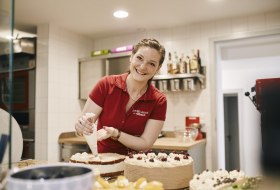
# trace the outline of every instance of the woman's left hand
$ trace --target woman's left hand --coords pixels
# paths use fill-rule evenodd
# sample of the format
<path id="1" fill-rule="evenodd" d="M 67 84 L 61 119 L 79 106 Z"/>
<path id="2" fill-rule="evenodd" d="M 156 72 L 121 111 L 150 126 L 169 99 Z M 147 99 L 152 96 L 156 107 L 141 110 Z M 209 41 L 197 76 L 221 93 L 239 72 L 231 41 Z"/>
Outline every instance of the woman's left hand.
<path id="1" fill-rule="evenodd" d="M 113 127 L 104 126 L 103 129 L 98 130 L 97 135 L 97 139 L 100 141 L 106 139 L 110 137 L 117 137 L 119 132 L 118 129 L 117 129 Z"/>

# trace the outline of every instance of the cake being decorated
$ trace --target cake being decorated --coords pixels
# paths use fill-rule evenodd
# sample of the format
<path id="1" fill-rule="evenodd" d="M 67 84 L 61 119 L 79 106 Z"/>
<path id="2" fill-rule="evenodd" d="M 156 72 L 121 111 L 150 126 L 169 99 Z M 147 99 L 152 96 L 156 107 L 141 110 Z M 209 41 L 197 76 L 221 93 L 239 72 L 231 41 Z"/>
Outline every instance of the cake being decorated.
<path id="1" fill-rule="evenodd" d="M 229 172 L 226 170 L 220 169 L 218 170 L 213 172 L 208 170 L 203 171 L 201 174 L 195 174 L 190 182 L 190 190 L 217 190 L 224 189 L 228 187 L 233 186 L 236 184 L 241 183 L 246 179 L 245 173 L 242 171 L 237 170 L 229 171 Z"/>
<path id="2" fill-rule="evenodd" d="M 168 154 L 160 152 L 156 154 L 155 152 L 149 152 L 147 153 L 131 153 L 125 158 L 124 165 L 124 174 L 127 179 L 131 181 L 135 181 L 141 177 L 145 177 L 149 181 L 160 181 L 163 185 L 164 189 L 177 189 L 187 187 L 189 186 L 189 182 L 193 176 L 193 160 L 187 152 L 177 153 L 176 152 Z"/>
<path id="3" fill-rule="evenodd" d="M 101 176 L 104 177 L 110 177 L 117 176 L 123 174 L 124 168 L 124 161 L 125 157 L 126 156 L 115 153 L 100 153 L 96 156 L 92 154 L 89 154 L 85 152 L 81 153 L 77 153 L 71 156 L 70 160 L 68 161 L 71 163 L 76 163 L 85 164 L 89 167 L 96 171 L 96 170 L 99 171 Z"/>

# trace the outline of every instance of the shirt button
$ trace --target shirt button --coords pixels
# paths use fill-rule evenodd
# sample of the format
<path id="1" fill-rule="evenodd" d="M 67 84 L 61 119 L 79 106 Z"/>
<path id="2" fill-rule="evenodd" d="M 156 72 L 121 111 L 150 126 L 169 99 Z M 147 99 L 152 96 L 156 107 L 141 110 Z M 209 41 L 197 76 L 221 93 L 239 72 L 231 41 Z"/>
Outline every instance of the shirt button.
<path id="1" fill-rule="evenodd" d="M 122 120 L 122 124 L 123 123 L 126 121 Z"/>

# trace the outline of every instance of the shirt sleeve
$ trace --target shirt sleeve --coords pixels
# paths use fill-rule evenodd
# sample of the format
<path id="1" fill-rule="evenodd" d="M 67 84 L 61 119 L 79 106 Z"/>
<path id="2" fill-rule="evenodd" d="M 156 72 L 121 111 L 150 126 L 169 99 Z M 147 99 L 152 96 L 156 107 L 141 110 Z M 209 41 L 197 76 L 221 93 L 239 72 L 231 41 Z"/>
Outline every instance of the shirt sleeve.
<path id="1" fill-rule="evenodd" d="M 99 80 L 92 90 L 89 95 L 89 98 L 93 101 L 99 106 L 103 108 L 104 102 L 106 98 L 107 94 L 108 96 L 109 83 L 107 79 L 107 77 L 103 77 L 103 78 Z"/>
<path id="2" fill-rule="evenodd" d="M 157 99 L 157 102 L 150 116 L 150 119 L 160 120 L 165 121 L 166 117 L 167 105 L 167 101 L 165 96 L 161 96 L 161 97 Z"/>

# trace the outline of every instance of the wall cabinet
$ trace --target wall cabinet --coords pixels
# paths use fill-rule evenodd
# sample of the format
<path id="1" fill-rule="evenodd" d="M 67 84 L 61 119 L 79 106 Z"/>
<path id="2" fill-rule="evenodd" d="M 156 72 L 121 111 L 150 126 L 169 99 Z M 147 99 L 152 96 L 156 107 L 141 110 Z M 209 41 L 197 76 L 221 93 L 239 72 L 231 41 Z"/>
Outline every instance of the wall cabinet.
<path id="1" fill-rule="evenodd" d="M 94 57 L 83 58 L 79 59 L 79 99 L 85 100 L 87 99 L 89 94 L 95 85 L 103 76 L 116 74 L 120 74 L 126 72 L 129 68 L 129 64 L 130 52 L 124 52 L 126 53 L 122 53 L 106 55 L 102 56 Z"/>

